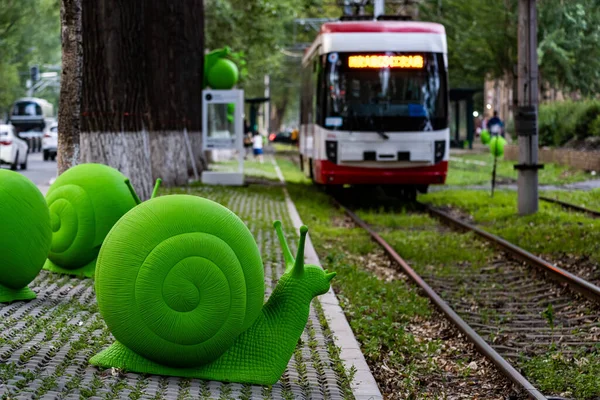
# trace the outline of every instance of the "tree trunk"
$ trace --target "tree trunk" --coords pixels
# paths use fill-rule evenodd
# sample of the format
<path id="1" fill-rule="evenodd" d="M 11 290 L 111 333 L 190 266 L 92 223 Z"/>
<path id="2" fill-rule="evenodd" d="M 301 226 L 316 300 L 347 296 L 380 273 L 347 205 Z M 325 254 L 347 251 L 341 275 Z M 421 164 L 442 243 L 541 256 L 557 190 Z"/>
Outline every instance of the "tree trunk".
<path id="1" fill-rule="evenodd" d="M 79 158 L 80 130 L 80 109 L 81 103 L 83 50 L 82 45 L 82 7 L 81 0 L 62 0 L 61 5 L 62 66 L 62 71 L 59 106 L 58 121 L 58 173 L 60 174 L 78 163 Z"/>
<path id="2" fill-rule="evenodd" d="M 201 135 L 201 92 L 203 76 L 203 0 L 185 0 L 174 2 L 159 0 L 133 0 L 126 2 L 115 0 L 83 0 L 84 73 L 82 117 L 82 158 L 87 162 L 100 162 L 117 168 L 130 178 L 140 197 L 145 200 L 150 197 L 154 179 L 161 178 L 165 187 L 187 184 L 192 157 L 196 158 L 196 166 L 202 168 Z M 187 129 L 194 151 L 189 155 L 183 129 Z"/>
<path id="3" fill-rule="evenodd" d="M 289 102 L 291 93 L 289 87 L 285 87 L 283 95 L 281 101 L 275 104 L 272 111 L 270 125 L 273 132 L 279 132 L 288 107 Z"/>

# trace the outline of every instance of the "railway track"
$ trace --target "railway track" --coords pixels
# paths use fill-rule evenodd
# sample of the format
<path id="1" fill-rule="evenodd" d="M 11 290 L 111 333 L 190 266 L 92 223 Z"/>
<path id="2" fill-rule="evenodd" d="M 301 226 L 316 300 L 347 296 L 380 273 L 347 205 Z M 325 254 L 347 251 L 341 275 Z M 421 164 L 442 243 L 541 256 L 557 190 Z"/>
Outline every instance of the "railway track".
<path id="1" fill-rule="evenodd" d="M 546 397 L 519 371 L 519 367 L 536 357 L 555 351 L 568 358 L 595 349 L 600 339 L 600 320 L 597 316 L 600 302 L 600 288 L 525 251 L 512 244 L 463 222 L 443 212 L 421 205 L 422 209 L 443 222 L 461 230 L 470 230 L 496 245 L 500 250 L 486 268 L 476 271 L 466 268 L 455 274 L 438 274 L 429 270 L 417 273 L 382 236 L 375 227 L 369 225 L 348 208 L 336 201 L 337 205 L 359 226 L 366 230 L 403 272 L 410 277 L 448 318 L 477 348 L 486 357 L 519 388 L 532 399 L 564 399 L 556 396 Z"/>
<path id="2" fill-rule="evenodd" d="M 599 218 L 600 216 L 600 211 L 593 210 L 573 204 L 555 199 L 545 196 L 539 196 L 540 200 L 559 205 L 564 208 L 570 210 L 585 213 L 594 217 Z"/>

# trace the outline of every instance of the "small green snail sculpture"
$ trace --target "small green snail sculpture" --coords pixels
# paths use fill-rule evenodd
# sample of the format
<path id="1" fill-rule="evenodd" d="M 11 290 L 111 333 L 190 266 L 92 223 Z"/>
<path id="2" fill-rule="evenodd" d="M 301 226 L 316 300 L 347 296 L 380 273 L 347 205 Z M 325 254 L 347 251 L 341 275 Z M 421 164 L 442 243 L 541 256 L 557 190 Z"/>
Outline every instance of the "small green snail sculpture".
<path id="1" fill-rule="evenodd" d="M 44 269 L 54 272 L 76 276 L 93 277 L 98 253 L 105 237 L 116 222 L 127 212 L 141 202 L 127 178 L 117 170 L 102 164 L 87 163 L 78 165 L 68 170 L 58 177 L 48 191 L 46 198 L 50 213 L 52 232 L 52 245 Z"/>
<path id="2" fill-rule="evenodd" d="M 274 223 L 288 268 L 264 306 L 264 269 L 257 244 L 245 224 L 231 211 L 215 202 L 195 196 L 173 195 L 150 200 L 131 210 L 118 221 L 105 239 L 98 258 L 95 284 L 99 309 L 116 342 L 90 360 L 91 364 L 105 368 L 114 367 L 134 372 L 253 384 L 269 385 L 277 382 L 286 368 L 308 319 L 311 299 L 329 291 L 331 279 L 336 275 L 313 265 L 304 265 L 304 248 L 307 228 L 302 226 L 297 258 L 293 257 L 285 241 L 280 221 Z"/>
<path id="3" fill-rule="evenodd" d="M 52 236 L 49 211 L 42 193 L 38 189 L 29 179 L 16 172 L 0 169 L 0 267 L 2 271 L 0 278 L 0 303 L 5 303 L 20 300 L 36 299 L 36 294 L 26 286 L 37 276 L 43 266 L 50 248 Z"/>

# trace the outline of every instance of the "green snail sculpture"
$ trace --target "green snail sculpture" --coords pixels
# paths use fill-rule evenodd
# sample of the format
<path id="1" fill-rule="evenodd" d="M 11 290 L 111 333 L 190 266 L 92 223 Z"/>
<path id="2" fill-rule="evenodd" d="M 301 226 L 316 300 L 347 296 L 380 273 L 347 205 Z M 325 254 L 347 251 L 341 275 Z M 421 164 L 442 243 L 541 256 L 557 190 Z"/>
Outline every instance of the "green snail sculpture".
<path id="1" fill-rule="evenodd" d="M 52 232 L 52 245 L 43 269 L 54 272 L 76 276 L 93 277 L 98 253 L 105 237 L 116 222 L 127 212 L 141 202 L 127 178 L 116 169 L 100 164 L 89 163 L 76 166 L 68 170 L 58 177 L 49 189 L 46 198 L 50 213 Z"/>
<path id="2" fill-rule="evenodd" d="M 0 268 L 2 272 L 0 276 L 0 304 L 14 301 L 36 299 L 36 294 L 26 286 L 37 276 L 43 266 L 50 248 L 52 236 L 49 211 L 43 196 L 36 186 L 27 178 L 16 172 L 0 169 Z"/>
<path id="3" fill-rule="evenodd" d="M 173 195 L 150 200 L 131 210 L 117 222 L 106 238 L 98 258 L 95 284 L 99 310 L 117 342 L 90 359 L 90 364 L 105 368 L 118 368 L 133 372 L 263 385 L 275 384 L 284 372 L 307 322 L 312 298 L 327 292 L 334 274 L 313 265 L 304 265 L 304 248 L 307 228 L 302 226 L 297 258 L 293 257 L 285 241 L 280 221 L 274 224 L 284 255 L 287 269 L 264 306 L 264 269 L 258 246 L 245 224 L 232 211 L 217 203 L 197 196 Z"/>

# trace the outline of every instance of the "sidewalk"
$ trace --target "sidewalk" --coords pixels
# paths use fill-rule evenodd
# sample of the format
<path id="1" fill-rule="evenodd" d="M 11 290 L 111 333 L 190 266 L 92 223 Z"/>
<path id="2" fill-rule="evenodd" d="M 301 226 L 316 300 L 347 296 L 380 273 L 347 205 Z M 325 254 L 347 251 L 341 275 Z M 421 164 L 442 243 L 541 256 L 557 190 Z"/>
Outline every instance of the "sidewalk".
<path id="1" fill-rule="evenodd" d="M 0 305 L 0 396 L 9 396 L 13 398 L 76 399 L 83 397 L 95 399 L 112 398 L 223 399 L 342 399 L 377 400 L 382 398 L 351 330 L 332 290 L 313 302 L 305 331 L 282 379 L 271 387 L 265 387 L 156 376 L 147 376 L 119 371 L 100 371 L 88 364 L 88 358 L 115 341 L 98 312 L 92 281 L 60 276 L 43 271 L 30 286 L 38 295 L 37 299 L 28 303 L 18 302 L 11 305 Z M 201 187 L 176 189 L 172 193 L 187 193 L 212 199 L 228 207 L 247 223 L 261 251 L 265 268 L 266 299 L 270 295 L 278 278 L 284 271 L 282 254 L 271 222 L 280 218 L 292 247 L 302 221 L 284 188 L 255 186 L 248 188 Z M 318 258 L 310 241 L 306 250 L 307 262 L 318 263 Z M 347 373 L 352 365 L 357 371 L 352 382 L 348 383 Z M 271 164 L 268 157 L 264 164 Z"/>

